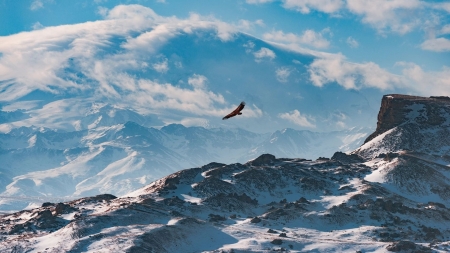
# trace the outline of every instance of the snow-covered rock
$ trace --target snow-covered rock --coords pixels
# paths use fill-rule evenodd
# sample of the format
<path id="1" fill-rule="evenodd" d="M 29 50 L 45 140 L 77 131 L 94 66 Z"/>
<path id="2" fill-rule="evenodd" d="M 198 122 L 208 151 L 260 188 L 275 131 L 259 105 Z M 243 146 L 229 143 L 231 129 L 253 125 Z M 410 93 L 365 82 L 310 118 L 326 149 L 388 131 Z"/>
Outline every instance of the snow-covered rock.
<path id="1" fill-rule="evenodd" d="M 0 243 L 0 250 L 38 251 L 105 252 L 117 251 L 126 252 L 250 252 L 282 251 L 301 252 L 319 251 L 348 252 L 382 252 L 413 248 L 424 252 L 431 251 L 430 245 L 440 253 L 448 250 L 450 231 L 449 200 L 443 197 L 423 203 L 412 195 L 408 198 L 369 177 L 378 170 L 359 162 L 343 164 L 337 160 L 321 159 L 313 161 L 302 159 L 281 159 L 267 154 L 245 164 L 227 164 L 215 163 L 180 171 L 158 180 L 121 198 L 110 195 L 102 195 L 61 203 L 46 203 L 41 207 L 1 216 L 2 232 Z"/>

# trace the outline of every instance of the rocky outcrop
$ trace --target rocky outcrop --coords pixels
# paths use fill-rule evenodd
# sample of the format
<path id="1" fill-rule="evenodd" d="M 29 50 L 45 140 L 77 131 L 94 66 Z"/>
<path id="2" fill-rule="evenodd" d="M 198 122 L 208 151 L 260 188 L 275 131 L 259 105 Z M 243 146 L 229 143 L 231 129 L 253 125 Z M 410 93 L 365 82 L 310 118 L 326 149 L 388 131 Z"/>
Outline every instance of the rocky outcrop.
<path id="1" fill-rule="evenodd" d="M 443 115 L 443 110 L 450 114 L 450 98 L 437 96 L 427 97 L 412 96 L 396 94 L 392 94 L 383 96 L 378 117 L 377 127 L 374 133 L 373 133 L 367 137 L 364 143 L 368 142 L 377 136 L 395 127 L 412 120 L 424 125 L 429 125 L 434 126 L 445 123 L 446 119 Z"/>
<path id="2" fill-rule="evenodd" d="M 252 161 L 251 161 L 248 163 L 254 166 L 257 166 L 268 165 L 272 164 L 275 159 L 275 156 L 270 154 L 264 154 L 260 156 Z"/>

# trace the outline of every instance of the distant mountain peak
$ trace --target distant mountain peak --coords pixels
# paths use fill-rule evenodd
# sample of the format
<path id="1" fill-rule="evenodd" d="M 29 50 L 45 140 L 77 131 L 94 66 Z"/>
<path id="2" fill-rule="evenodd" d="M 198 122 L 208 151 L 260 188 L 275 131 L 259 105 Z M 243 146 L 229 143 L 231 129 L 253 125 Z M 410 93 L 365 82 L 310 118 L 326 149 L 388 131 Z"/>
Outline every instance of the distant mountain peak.
<path id="1" fill-rule="evenodd" d="M 166 133 L 176 133 L 180 131 L 183 131 L 187 129 L 188 128 L 181 124 L 179 124 L 174 123 L 165 126 L 161 128 L 161 132 L 162 131 Z"/>

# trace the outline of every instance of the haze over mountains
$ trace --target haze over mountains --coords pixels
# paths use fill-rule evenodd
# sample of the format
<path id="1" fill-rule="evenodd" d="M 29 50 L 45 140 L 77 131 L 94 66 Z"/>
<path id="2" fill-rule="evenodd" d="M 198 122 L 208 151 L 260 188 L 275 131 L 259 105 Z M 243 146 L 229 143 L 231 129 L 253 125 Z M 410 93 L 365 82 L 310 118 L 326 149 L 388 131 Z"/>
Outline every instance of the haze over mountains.
<path id="1" fill-rule="evenodd" d="M 1 195 L 0 204 L 1 210 L 20 210 L 30 205 L 39 205 L 46 201 L 58 201 L 103 193 L 108 193 L 121 196 L 153 181 L 181 169 L 199 166 L 215 161 L 220 162 L 230 161 L 243 163 L 263 153 L 269 152 L 285 157 L 304 157 L 314 159 L 320 156 L 331 156 L 335 150 L 350 151 L 360 145 L 367 136 L 368 129 L 355 129 L 322 133 L 289 129 L 268 134 L 261 134 L 239 129 L 188 127 L 178 124 L 171 124 L 158 129 L 144 126 L 132 121 L 125 121 L 131 119 L 143 123 L 147 122 L 147 118 L 116 108 L 105 106 L 95 112 L 95 117 L 89 115 L 80 121 L 79 126 L 88 125 L 92 128 L 76 131 L 57 131 L 40 127 L 18 127 L 5 134 L 0 134 L 1 151 L 0 156 L 2 163 L 0 171 L 2 176 L 0 183 Z M 120 124 L 112 124 L 115 120 L 127 122 Z M 99 119 L 92 123 L 87 120 L 94 120 Z M 107 116 L 115 114 L 113 118 Z"/>
<path id="2" fill-rule="evenodd" d="M 449 252 L 450 214 L 450 176 L 449 172 L 450 154 L 448 149 L 450 120 L 450 97 L 426 98 L 393 94 L 383 97 L 376 130 L 360 148 L 348 153 L 336 152 L 331 159 L 323 158 L 314 161 L 296 158 L 278 158 L 268 153 L 244 164 L 238 163 L 229 164 L 213 163 L 173 173 L 121 198 L 106 194 L 89 197 L 63 203 L 44 203 L 42 207 L 1 216 L 3 235 L 0 241 L 0 249 L 20 251 L 35 250 L 83 252 L 108 251 L 139 252 L 178 252 L 182 251 L 203 252 L 260 252 L 281 251 L 304 252 Z M 172 125 L 170 129 L 179 132 L 181 125 Z"/>

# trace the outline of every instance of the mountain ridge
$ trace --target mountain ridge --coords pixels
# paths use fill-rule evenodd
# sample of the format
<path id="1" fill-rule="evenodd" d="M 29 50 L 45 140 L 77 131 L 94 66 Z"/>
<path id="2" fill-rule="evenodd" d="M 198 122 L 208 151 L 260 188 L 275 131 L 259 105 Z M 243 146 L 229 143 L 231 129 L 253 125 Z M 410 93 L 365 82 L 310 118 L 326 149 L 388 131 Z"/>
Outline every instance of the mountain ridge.
<path id="1" fill-rule="evenodd" d="M 228 161 L 245 162 L 263 153 L 271 151 L 277 155 L 288 157 L 299 155 L 305 157 L 324 156 L 331 155 L 332 148 L 323 148 L 326 139 L 331 136 L 336 136 L 334 142 L 329 142 L 337 149 L 342 146 L 341 151 L 350 151 L 348 145 L 355 147 L 361 143 L 368 130 L 325 133 L 303 132 L 310 140 L 321 136 L 320 142 L 312 141 L 308 144 L 295 136 L 303 131 L 291 130 L 280 135 L 292 141 L 298 142 L 302 149 L 288 150 L 277 148 L 286 144 L 280 140 L 270 143 L 268 134 L 259 134 L 240 129 L 188 127 L 178 124 L 171 124 L 161 128 L 146 127 L 131 121 L 120 123 L 123 118 L 119 118 L 116 124 L 109 126 L 96 125 L 89 129 L 74 131 L 66 131 L 37 127 L 24 127 L 12 129 L 9 133 L 0 133 L 0 159 L 4 161 L 0 167 L 0 172 L 4 177 L 1 183 L 2 190 L 0 196 L 1 210 L 22 209 L 31 204 L 28 197 L 35 197 L 39 206 L 46 198 L 61 198 L 65 199 L 104 193 L 111 193 L 115 195 L 122 195 L 145 184 L 183 168 L 198 166 L 214 161 Z M 345 140 L 346 135 L 359 137 Z M 19 200 L 13 201 L 14 195 Z M 310 145 L 310 150 L 304 145 Z"/>
<path id="2" fill-rule="evenodd" d="M 261 252 L 280 251 L 303 252 L 319 251 L 342 252 L 448 252 L 450 248 L 450 173 L 448 155 L 441 156 L 434 152 L 444 146 L 436 127 L 448 129 L 447 120 L 437 125 L 424 123 L 422 116 L 427 114 L 422 103 L 429 103 L 428 98 L 421 101 L 416 103 L 398 123 L 390 123 L 392 127 L 351 152 L 337 152 L 330 158 L 321 157 L 315 160 L 296 158 L 278 158 L 271 154 L 265 154 L 244 163 L 212 163 L 179 171 L 161 178 L 137 190 L 118 198 L 108 194 L 98 195 L 60 203 L 44 203 L 41 207 L 0 216 L 3 231 L 0 238 L 0 250 L 30 250 L 69 251 L 178 252 L 182 251 L 205 252 Z M 425 143 L 427 148 L 411 145 L 408 137 L 412 134 L 435 136 Z M 438 110 L 440 118 L 450 119 L 445 104 L 438 102 L 442 110 Z M 175 134 L 182 127 L 174 125 Z M 393 107 L 401 111 L 403 107 Z M 447 154 L 445 149 L 440 154 Z"/>

